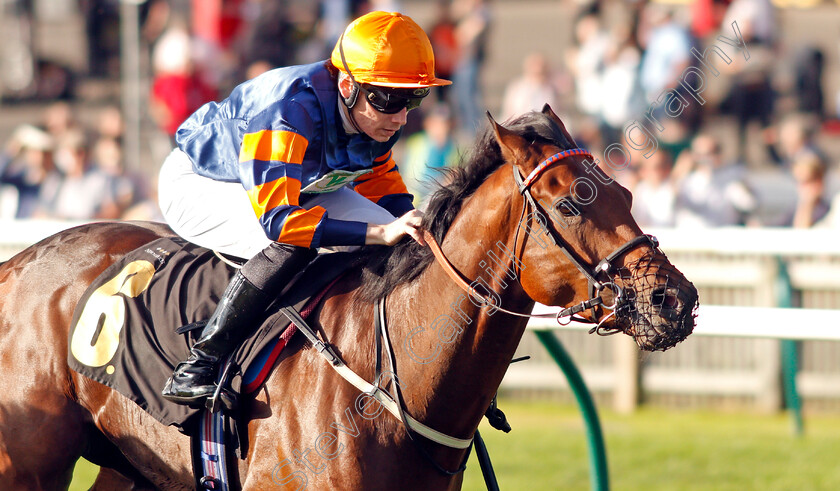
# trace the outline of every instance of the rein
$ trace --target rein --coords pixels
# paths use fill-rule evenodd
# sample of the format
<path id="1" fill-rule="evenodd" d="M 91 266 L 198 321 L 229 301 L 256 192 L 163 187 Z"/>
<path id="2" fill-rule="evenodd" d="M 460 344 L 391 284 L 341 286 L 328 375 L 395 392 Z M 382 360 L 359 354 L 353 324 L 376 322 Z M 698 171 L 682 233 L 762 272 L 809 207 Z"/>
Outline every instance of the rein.
<path id="1" fill-rule="evenodd" d="M 343 377 L 368 395 L 375 398 L 405 425 L 407 434 L 418 450 L 440 473 L 449 476 L 463 472 L 475 438 L 461 439 L 442 434 L 422 424 L 406 412 L 405 403 L 396 373 L 396 359 L 389 337 L 385 312 L 385 297 L 381 297 L 374 310 L 375 340 L 375 377 L 374 384 L 367 383 L 341 362 L 337 355 L 329 356 L 319 349 Z M 576 256 L 557 233 L 545 225 L 555 246 L 559 247 L 588 280 L 592 289 L 592 298 L 571 307 L 562 309 L 555 314 L 536 314 L 511 311 L 494 304 L 492 300 L 477 292 L 466 277 L 448 260 L 434 236 L 426 230 L 422 231 L 423 237 L 440 265 L 451 279 L 462 289 L 470 295 L 495 309 L 514 316 L 529 318 L 546 318 L 555 317 L 559 324 L 563 318 L 573 319 L 576 314 L 600 306 L 614 311 L 599 322 L 584 318 L 579 320 L 597 325 L 589 331 L 601 334 L 600 328 L 603 322 L 613 315 L 623 298 L 623 289 L 611 281 L 600 282 L 596 275 L 611 273 L 614 269 L 612 262 L 620 256 L 642 245 L 649 245 L 655 249 L 658 245 L 656 238 L 649 235 L 636 236 L 602 259 L 593 270 Z M 523 180 L 514 164 L 513 169 L 514 177 L 520 192 L 524 197 L 523 207 L 516 231 L 517 238 L 529 203 L 539 214 L 539 218 L 546 215 L 531 195 L 529 188 L 550 166 L 568 157 L 580 155 L 592 157 L 586 150 L 576 148 L 554 154 L 543 161 Z M 468 449 L 460 465 L 456 470 L 444 469 L 414 436 L 421 435 L 434 442 L 456 449 Z M 389 364 L 394 379 L 390 393 L 379 386 L 383 372 L 383 351 Z M 616 297 L 613 306 L 605 306 L 598 293 L 606 287 L 614 288 Z"/>
<path id="2" fill-rule="evenodd" d="M 445 255 L 434 237 L 428 231 L 424 230 L 423 235 L 425 240 L 429 246 L 438 262 L 449 276 L 459 287 L 472 296 L 486 304 L 490 304 L 493 309 L 515 316 L 530 318 L 548 318 L 555 317 L 555 314 L 528 314 L 511 311 L 498 306 L 494 305 L 491 299 L 482 295 L 472 288 L 465 276 L 456 269 Z"/>
<path id="3" fill-rule="evenodd" d="M 297 325 L 320 353 L 342 377 L 367 395 L 376 399 L 392 414 L 404 424 L 410 440 L 415 444 L 422 455 L 442 474 L 451 476 L 463 471 L 475 438 L 464 439 L 456 438 L 439 432 L 421 423 L 405 411 L 405 404 L 396 371 L 396 358 L 389 338 L 385 313 L 385 301 L 383 296 L 378 302 L 374 311 L 376 364 L 374 385 L 366 381 L 345 365 L 329 345 L 323 343 L 294 309 L 283 309 L 284 313 Z M 622 288 L 610 281 L 600 282 L 596 276 L 600 274 L 609 274 L 615 269 L 612 263 L 618 257 L 642 245 L 649 245 L 655 249 L 658 245 L 656 238 L 650 235 L 637 236 L 624 244 L 600 261 L 593 270 L 576 256 L 557 233 L 546 225 L 552 241 L 588 279 L 592 288 L 592 298 L 553 314 L 537 314 L 514 312 L 495 305 L 491 299 L 478 293 L 463 274 L 455 268 L 442 251 L 434 236 L 426 230 L 422 231 L 424 238 L 438 262 L 454 282 L 467 293 L 492 308 L 514 316 L 529 318 L 540 318 L 555 317 L 559 324 L 563 318 L 573 319 L 576 314 L 600 306 L 614 311 L 599 322 L 583 318 L 579 320 L 597 325 L 589 331 L 600 333 L 601 323 L 614 314 L 624 297 Z M 522 213 L 516 231 L 517 238 L 529 203 L 539 214 L 539 219 L 546 214 L 530 194 L 530 186 L 553 164 L 571 156 L 582 155 L 593 157 L 586 150 L 576 148 L 555 154 L 543 161 L 523 180 L 515 165 L 513 166 L 514 178 L 524 199 Z M 414 436 L 420 435 L 436 443 L 456 449 L 468 449 L 460 466 L 454 471 L 443 468 L 428 452 Z M 380 387 L 383 351 L 387 357 L 393 377 L 392 394 Z M 606 306 L 597 294 L 606 287 L 615 288 L 616 298 L 613 306 Z"/>
<path id="4" fill-rule="evenodd" d="M 331 345 L 320 340 L 316 333 L 294 308 L 287 306 L 280 309 L 287 318 L 292 321 L 317 351 L 339 375 L 362 392 L 379 401 L 384 408 L 413 431 L 436 443 L 455 449 L 466 449 L 472 447 L 473 439 L 462 439 L 447 435 L 427 426 L 406 413 L 397 401 L 386 391 L 379 387 L 379 380 L 374 380 L 375 385 L 368 382 L 347 366 Z M 377 361 L 377 367 L 381 370 L 381 361 Z M 394 353 L 389 344 L 388 348 L 391 353 Z M 380 315 L 377 310 L 376 316 Z"/>

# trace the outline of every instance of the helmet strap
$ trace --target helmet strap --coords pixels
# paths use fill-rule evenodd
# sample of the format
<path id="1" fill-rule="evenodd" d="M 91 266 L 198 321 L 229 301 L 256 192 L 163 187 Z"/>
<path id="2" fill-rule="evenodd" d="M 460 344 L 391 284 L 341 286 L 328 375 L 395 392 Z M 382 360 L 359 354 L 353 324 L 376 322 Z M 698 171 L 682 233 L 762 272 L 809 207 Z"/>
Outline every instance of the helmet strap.
<path id="1" fill-rule="evenodd" d="M 343 48 L 343 41 L 344 33 L 342 33 L 339 40 L 339 51 L 344 70 L 349 77 L 352 83 L 352 87 L 350 95 L 347 97 L 342 96 L 342 100 L 344 104 L 348 109 L 352 109 L 355 105 L 357 101 L 359 92 L 360 92 L 358 83 L 355 79 L 347 64 Z M 351 118 L 352 120 L 352 113 Z"/>
<path id="2" fill-rule="evenodd" d="M 343 49 L 343 41 L 344 33 L 342 33 L 339 42 L 339 51 L 344 69 L 345 72 L 349 77 L 352 83 L 352 87 L 350 95 L 345 97 L 338 91 L 343 103 L 347 109 L 348 114 L 348 118 L 354 128 L 361 134 L 365 134 L 361 129 L 355 119 L 352 110 L 358 101 L 358 97 L 360 90 L 359 84 L 355 79 L 346 61 Z"/>

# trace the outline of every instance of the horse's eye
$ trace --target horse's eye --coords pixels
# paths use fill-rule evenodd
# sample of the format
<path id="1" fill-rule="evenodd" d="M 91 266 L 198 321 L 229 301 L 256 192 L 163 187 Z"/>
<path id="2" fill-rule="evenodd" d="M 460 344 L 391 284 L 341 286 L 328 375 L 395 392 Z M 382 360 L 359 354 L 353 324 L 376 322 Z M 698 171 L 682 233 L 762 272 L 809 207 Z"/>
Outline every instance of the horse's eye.
<path id="1" fill-rule="evenodd" d="M 554 207 L 562 216 L 567 217 L 572 217 L 579 216 L 581 213 L 579 209 L 574 205 L 572 201 L 566 198 L 560 198 L 553 203 Z"/>

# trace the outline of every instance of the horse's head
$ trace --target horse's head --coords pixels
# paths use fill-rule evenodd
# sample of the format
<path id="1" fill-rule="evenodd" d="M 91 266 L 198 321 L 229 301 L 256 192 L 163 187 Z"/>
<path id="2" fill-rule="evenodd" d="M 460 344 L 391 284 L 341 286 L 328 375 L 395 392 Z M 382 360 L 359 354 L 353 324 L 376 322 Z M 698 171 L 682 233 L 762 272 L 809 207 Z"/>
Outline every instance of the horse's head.
<path id="1" fill-rule="evenodd" d="M 659 248 L 655 238 L 644 235 L 631 215 L 631 193 L 600 170 L 593 158 L 581 150 L 575 151 L 576 144 L 559 119 L 547 104 L 541 114 L 533 113 L 514 120 L 507 129 L 490 119 L 503 159 L 514 166 L 514 179 L 522 196 L 522 212 L 516 234 L 516 253 L 522 261 L 521 283 L 526 293 L 534 300 L 549 305 L 572 307 L 565 314 L 584 313 L 587 319 L 598 323 L 597 333 L 620 332 L 633 336 L 640 348 L 651 351 L 668 349 L 686 338 L 693 331 L 698 297 L 696 289 L 668 259 Z"/>

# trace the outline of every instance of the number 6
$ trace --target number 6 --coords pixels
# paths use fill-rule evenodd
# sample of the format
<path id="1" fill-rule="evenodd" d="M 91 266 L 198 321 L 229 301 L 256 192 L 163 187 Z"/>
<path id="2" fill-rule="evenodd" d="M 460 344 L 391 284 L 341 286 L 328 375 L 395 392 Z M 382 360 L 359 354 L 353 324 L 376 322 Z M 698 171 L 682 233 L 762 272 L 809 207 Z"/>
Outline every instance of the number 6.
<path id="1" fill-rule="evenodd" d="M 94 291 L 87 301 L 76 325 L 71 342 L 71 353 L 82 364 L 93 367 L 99 367 L 106 364 L 112 359 L 118 348 L 120 332 L 125 325 L 126 300 L 119 294 L 134 298 L 147 289 L 155 272 L 154 266 L 150 261 L 139 260 L 130 263 L 123 268 L 118 275 Z"/>

